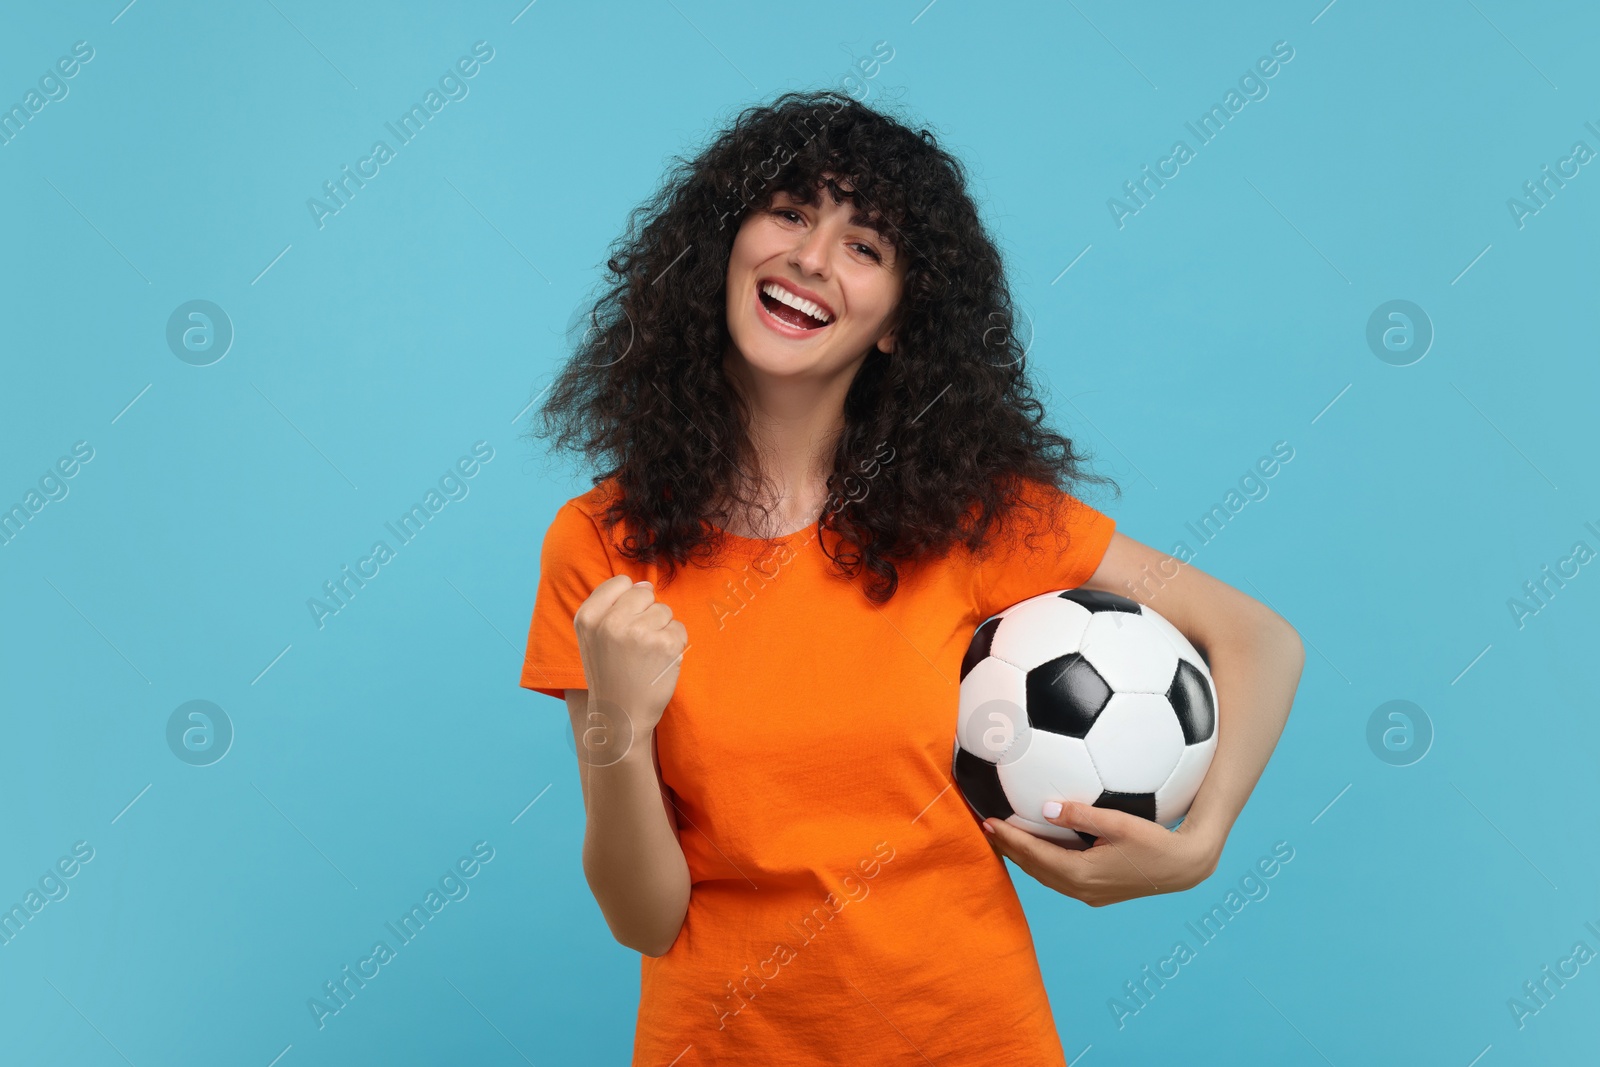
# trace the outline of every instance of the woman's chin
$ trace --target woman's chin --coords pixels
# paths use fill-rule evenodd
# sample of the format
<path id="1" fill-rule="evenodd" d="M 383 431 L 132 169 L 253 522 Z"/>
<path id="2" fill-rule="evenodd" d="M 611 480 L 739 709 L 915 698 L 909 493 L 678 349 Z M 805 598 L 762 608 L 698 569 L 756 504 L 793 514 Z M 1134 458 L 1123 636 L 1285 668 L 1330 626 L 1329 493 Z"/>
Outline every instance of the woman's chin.
<path id="1" fill-rule="evenodd" d="M 759 353 L 753 358 L 744 358 L 746 372 L 772 378 L 796 378 L 814 366 L 812 359 L 800 357 L 794 354 L 774 354 Z"/>
<path id="2" fill-rule="evenodd" d="M 734 352 L 750 370 L 776 375 L 785 375 L 816 366 L 819 350 L 774 337 L 757 337 L 755 344 L 743 347 L 735 345 Z"/>

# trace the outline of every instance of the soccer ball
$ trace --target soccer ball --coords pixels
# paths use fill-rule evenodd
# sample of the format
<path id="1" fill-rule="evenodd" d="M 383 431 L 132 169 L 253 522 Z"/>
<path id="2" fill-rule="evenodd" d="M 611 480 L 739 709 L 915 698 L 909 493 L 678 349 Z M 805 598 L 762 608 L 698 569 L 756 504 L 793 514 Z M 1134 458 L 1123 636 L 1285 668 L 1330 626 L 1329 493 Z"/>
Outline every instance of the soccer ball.
<path id="1" fill-rule="evenodd" d="M 1080 802 L 1141 816 L 1171 829 L 1187 812 L 1213 757 L 1217 734 L 1217 700 L 1207 661 L 1168 620 L 1130 599 L 1101 591 L 1077 589 L 1039 594 L 1006 609 L 977 628 L 962 663 L 953 772 L 956 783 L 979 819 L 996 818 L 1069 848 L 1088 848 L 1096 836 L 1048 823 L 1040 811 L 1045 801 Z"/>

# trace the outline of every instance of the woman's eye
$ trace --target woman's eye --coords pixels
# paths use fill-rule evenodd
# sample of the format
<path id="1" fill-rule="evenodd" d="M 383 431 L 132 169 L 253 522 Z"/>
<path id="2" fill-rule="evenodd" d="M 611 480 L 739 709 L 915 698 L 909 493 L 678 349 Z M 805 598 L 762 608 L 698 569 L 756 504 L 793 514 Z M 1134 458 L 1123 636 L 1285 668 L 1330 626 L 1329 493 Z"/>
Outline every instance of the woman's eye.
<path id="1" fill-rule="evenodd" d="M 797 222 L 804 222 L 804 218 L 796 210 L 787 208 L 774 208 L 771 213 L 775 216 L 782 218 L 787 221 Z M 853 242 L 850 247 L 857 249 L 875 261 L 881 261 L 883 257 L 874 247 L 863 242 Z"/>

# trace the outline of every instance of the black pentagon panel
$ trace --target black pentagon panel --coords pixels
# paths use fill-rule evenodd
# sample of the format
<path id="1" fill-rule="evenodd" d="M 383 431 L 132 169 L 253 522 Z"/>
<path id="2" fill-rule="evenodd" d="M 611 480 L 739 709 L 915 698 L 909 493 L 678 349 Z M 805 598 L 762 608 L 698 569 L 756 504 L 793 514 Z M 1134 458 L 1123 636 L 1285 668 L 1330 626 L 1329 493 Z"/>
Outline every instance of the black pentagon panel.
<path id="1" fill-rule="evenodd" d="M 1034 728 L 1081 739 L 1085 736 L 1112 695 L 1110 687 L 1088 661 L 1075 652 L 1046 662 L 1028 672 L 1025 683 L 1026 707 L 1029 722 Z"/>
<path id="2" fill-rule="evenodd" d="M 1004 820 L 1015 812 L 1005 795 L 999 779 L 997 766 L 969 752 L 957 745 L 953 763 L 953 773 L 959 788 L 970 805 L 978 812 L 981 819 L 992 818 Z"/>
<path id="3" fill-rule="evenodd" d="M 1003 620 L 997 617 L 989 620 L 980 626 L 974 634 L 961 663 L 960 680 L 964 680 L 971 670 L 989 655 L 995 633 Z"/>
<path id="4" fill-rule="evenodd" d="M 1167 695 L 1182 728 L 1186 746 L 1210 739 L 1215 728 L 1215 710 L 1209 686 L 1204 677 L 1196 667 L 1180 657 L 1177 670 Z"/>
<path id="5" fill-rule="evenodd" d="M 1058 597 L 1078 603 L 1092 613 L 1111 611 L 1140 614 L 1140 607 L 1135 601 L 1117 594 L 1103 591 L 1078 588 L 1061 592 Z"/>
<path id="6" fill-rule="evenodd" d="M 1156 814 L 1156 802 L 1154 793 L 1129 793 L 1106 790 L 1093 803 L 1093 807 L 1119 810 L 1155 822 Z"/>

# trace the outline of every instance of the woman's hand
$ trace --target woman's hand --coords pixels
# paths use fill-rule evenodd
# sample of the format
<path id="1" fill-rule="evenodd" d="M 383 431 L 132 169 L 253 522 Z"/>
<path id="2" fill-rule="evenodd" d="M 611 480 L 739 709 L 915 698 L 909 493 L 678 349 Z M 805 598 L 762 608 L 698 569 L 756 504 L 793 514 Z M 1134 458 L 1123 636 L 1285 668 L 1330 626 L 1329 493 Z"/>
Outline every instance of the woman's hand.
<path id="1" fill-rule="evenodd" d="M 1174 831 L 1135 815 L 1079 803 L 1065 803 L 1060 814 L 1046 819 L 1052 824 L 1097 835 L 1094 845 L 1084 850 L 1069 849 L 997 819 L 984 820 L 992 849 L 1050 888 L 1096 907 L 1144 896 L 1185 890 L 1198 884 L 1215 871 L 1220 856 L 1221 844 L 1201 835 L 1187 820 Z"/>
<path id="2" fill-rule="evenodd" d="M 628 723 L 602 721 L 596 729 L 626 731 L 623 748 L 654 730 L 674 692 L 688 639 L 685 625 L 674 619 L 669 606 L 657 600 L 649 582 L 633 582 L 630 576 L 620 573 L 599 584 L 574 614 L 574 624 L 590 700 L 591 716 L 598 712 L 603 721 L 621 715 Z"/>

